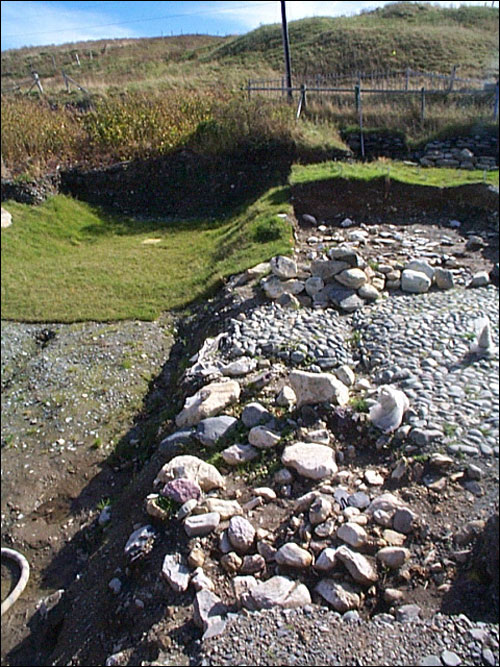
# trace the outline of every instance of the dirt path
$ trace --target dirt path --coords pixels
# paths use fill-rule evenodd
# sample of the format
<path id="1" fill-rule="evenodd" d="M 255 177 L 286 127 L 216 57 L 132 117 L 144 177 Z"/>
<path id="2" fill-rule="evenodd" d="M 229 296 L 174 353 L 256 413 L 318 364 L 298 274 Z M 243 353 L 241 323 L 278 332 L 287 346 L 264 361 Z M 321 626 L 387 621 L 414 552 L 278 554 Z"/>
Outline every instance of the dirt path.
<path id="1" fill-rule="evenodd" d="M 139 448 L 153 441 L 161 424 L 161 409 L 164 398 L 166 374 L 162 375 L 173 341 L 174 317 L 166 316 L 153 323 L 127 322 L 109 324 L 37 325 L 2 322 L 2 545 L 17 549 L 26 555 L 31 566 L 31 576 L 26 590 L 11 612 L 2 619 L 2 659 L 29 634 L 27 623 L 43 598 L 72 584 L 89 557 L 82 535 L 98 514 L 104 499 L 112 499 L 130 480 Z M 16 565 L 2 561 L 2 600 L 6 596 L 17 573 Z M 123 459 L 109 457 L 113 451 L 122 453 Z"/>

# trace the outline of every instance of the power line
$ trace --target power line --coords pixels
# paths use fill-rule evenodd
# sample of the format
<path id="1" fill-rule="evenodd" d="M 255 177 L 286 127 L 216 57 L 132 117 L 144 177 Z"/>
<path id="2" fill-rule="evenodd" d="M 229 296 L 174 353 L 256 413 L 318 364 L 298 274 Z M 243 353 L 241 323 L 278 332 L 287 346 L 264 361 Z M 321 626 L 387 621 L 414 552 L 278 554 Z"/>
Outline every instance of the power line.
<path id="1" fill-rule="evenodd" d="M 255 3 L 251 5 L 241 5 L 235 8 L 222 8 L 189 13 L 177 14 L 154 17 L 129 20 L 89 26 L 77 26 L 81 30 L 86 30 L 95 28 L 106 27 L 136 23 L 140 23 L 152 21 L 156 21 L 166 19 L 181 18 L 207 14 L 213 14 L 230 12 L 236 9 L 244 9 L 273 4 L 274 2 L 269 1 L 265 2 Z M 47 34 L 62 33 L 71 31 L 75 28 L 64 28 L 66 29 L 51 30 L 27 33 L 7 34 L 2 35 L 3 38 L 23 37 Z"/>

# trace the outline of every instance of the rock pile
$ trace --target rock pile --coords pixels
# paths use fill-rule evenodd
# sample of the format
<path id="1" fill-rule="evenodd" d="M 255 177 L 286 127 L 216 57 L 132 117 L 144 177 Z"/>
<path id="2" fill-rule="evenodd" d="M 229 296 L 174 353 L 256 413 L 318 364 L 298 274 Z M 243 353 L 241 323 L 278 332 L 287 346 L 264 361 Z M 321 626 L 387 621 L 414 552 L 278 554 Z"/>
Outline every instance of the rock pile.
<path id="1" fill-rule="evenodd" d="M 311 263 L 298 266 L 294 260 L 286 257 L 277 257 L 270 261 L 271 274 L 261 280 L 261 286 L 267 296 L 282 306 L 298 308 L 302 305 L 322 308 L 333 306 L 342 312 L 354 312 L 366 303 L 375 301 L 386 291 L 400 290 L 407 293 L 418 294 L 427 292 L 433 287 L 442 290 L 452 289 L 455 285 L 453 272 L 449 269 L 432 265 L 424 259 L 413 259 L 405 262 L 367 263 L 359 252 L 347 243 L 327 249 L 326 254 L 311 260 Z M 478 272 L 469 283 L 471 287 L 481 286 L 489 283 L 490 279 L 487 272 Z M 349 233 L 348 238 L 354 242 L 366 241 L 370 234 L 364 230 L 357 230 Z M 286 272 L 282 269 L 286 265 Z"/>
<path id="2" fill-rule="evenodd" d="M 193 450 L 206 446 L 221 455 L 227 470 L 261 457 L 271 451 L 283 467 L 275 469 L 271 486 L 242 489 L 227 489 L 226 479 L 214 465 L 192 454 L 175 455 L 159 469 L 154 484 L 157 490 L 146 498 L 145 509 L 154 522 L 180 521 L 188 540 L 186 555 L 171 553 L 165 555 L 161 574 L 175 592 L 194 588 L 194 621 L 203 631 L 204 640 L 222 633 L 233 610 L 244 608 L 252 611 L 277 607 L 285 609 L 305 607 L 315 600 L 343 614 L 374 607 L 383 601 L 394 620 L 404 616 L 408 582 L 424 569 L 443 587 L 450 583 L 436 552 L 422 564 L 422 549 L 415 549 L 425 531 L 425 522 L 396 490 L 389 492 L 382 487 L 390 480 L 396 486 L 404 475 L 422 473 L 419 462 L 411 474 L 411 464 L 400 461 L 394 468 L 360 469 L 351 464 L 356 455 L 353 444 L 344 452 L 322 416 L 345 408 L 353 392 L 370 385 L 359 383 L 350 367 L 335 370 L 338 374 L 295 370 L 287 372 L 283 383 L 266 383 L 260 388 L 270 408 L 255 400 L 239 405 L 263 369 L 250 370 L 236 379 L 223 378 L 211 383 L 198 366 L 199 376 L 206 385 L 189 397 L 175 421 L 179 429 L 163 441 L 159 451 L 188 442 Z M 382 438 L 399 429 L 409 404 L 405 394 L 388 385 L 379 391 L 379 402 L 373 397 L 369 421 Z M 131 561 L 150 551 L 157 532 L 153 526 L 138 527 L 126 545 L 127 554 Z M 215 593 L 220 576 L 232 581 L 232 597 L 223 599 Z M 278 258 L 273 263 L 286 281 L 294 270 L 289 260 Z M 430 463 L 440 474 L 454 462 L 438 454 Z M 215 397 L 224 396 L 209 412 L 191 407 L 204 405 L 214 392 Z M 286 408 L 279 408 L 279 397 L 286 393 Z M 456 537 L 461 550 L 470 538 Z M 342 468 L 347 456 L 351 458 L 349 468 Z M 309 412 L 315 415 L 312 421 L 304 418 Z M 186 376 L 199 362 L 195 359 Z"/>

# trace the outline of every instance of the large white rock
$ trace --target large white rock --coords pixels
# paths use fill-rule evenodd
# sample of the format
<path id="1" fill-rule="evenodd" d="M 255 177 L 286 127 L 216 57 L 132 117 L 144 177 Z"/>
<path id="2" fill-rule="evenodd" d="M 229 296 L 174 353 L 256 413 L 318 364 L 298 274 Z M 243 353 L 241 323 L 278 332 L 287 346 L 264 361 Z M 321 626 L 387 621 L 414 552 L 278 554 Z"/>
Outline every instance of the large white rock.
<path id="1" fill-rule="evenodd" d="M 156 486 L 161 483 L 165 483 L 177 478 L 186 478 L 197 483 L 203 491 L 209 491 L 215 488 L 225 488 L 225 483 L 224 479 L 215 466 L 208 463 L 197 457 L 190 455 L 181 455 L 174 458 L 163 466 L 155 479 L 154 484 Z"/>
<path id="2" fill-rule="evenodd" d="M 203 571 L 202 567 L 197 567 L 193 573 L 191 579 L 191 584 L 196 591 L 206 590 L 211 591 L 215 591 L 215 586 L 213 582 Z"/>
<path id="3" fill-rule="evenodd" d="M 331 579 L 322 579 L 315 588 L 315 591 L 329 603 L 334 609 L 340 613 L 344 613 L 353 609 L 358 609 L 361 603 L 361 597 L 351 584 L 344 582 L 338 582 Z"/>
<path id="4" fill-rule="evenodd" d="M 416 259 L 409 262 L 404 266 L 404 270 L 410 270 L 418 272 L 423 273 L 432 281 L 434 277 L 435 270 L 429 263 L 424 260 L 420 260 Z"/>
<path id="5" fill-rule="evenodd" d="M 402 273 L 401 280 L 401 289 L 406 292 L 413 293 L 424 293 L 428 291 L 431 285 L 432 281 L 425 273 L 406 268 Z"/>
<path id="6" fill-rule="evenodd" d="M 296 262 L 292 259 L 288 257 L 279 255 L 274 257 L 270 260 L 270 264 L 272 273 L 278 277 L 279 279 L 286 280 L 297 276 L 297 266 Z"/>
<path id="7" fill-rule="evenodd" d="M 363 299 L 367 301 L 372 301 L 377 300 L 380 296 L 380 291 L 375 285 L 371 284 L 364 284 L 359 288 L 358 292 L 358 296 Z M 383 290 L 383 284 L 381 288 Z"/>
<path id="8" fill-rule="evenodd" d="M 10 226 L 12 223 L 12 215 L 7 210 L 2 207 L 1 208 L 1 228 L 5 228 Z"/>
<path id="9" fill-rule="evenodd" d="M 313 443 L 308 443 L 298 442 L 285 448 L 282 455 L 282 463 L 286 466 L 293 468 L 301 475 L 307 478 L 318 480 L 332 476 L 337 470 L 337 466 L 335 460 L 335 453 L 333 449 L 327 446 Z"/>
<path id="10" fill-rule="evenodd" d="M 220 598 L 208 589 L 200 589 L 196 595 L 193 604 L 193 619 L 196 625 L 204 630 L 203 640 L 220 634 L 225 630 L 227 608 L 222 602 Z"/>
<path id="11" fill-rule="evenodd" d="M 314 566 L 316 570 L 322 571 L 326 571 L 330 570 L 334 568 L 336 563 L 336 558 L 335 556 L 337 548 L 325 547 L 317 558 Z"/>
<path id="12" fill-rule="evenodd" d="M 492 335 L 489 321 L 486 317 L 478 320 L 475 324 L 477 332 L 477 341 L 472 344 L 470 348 L 471 353 L 479 357 L 491 357 L 499 350 L 495 346 Z"/>
<path id="13" fill-rule="evenodd" d="M 167 554 L 164 559 L 162 567 L 162 574 L 175 592 L 185 592 L 189 586 L 191 573 L 187 565 L 182 562 L 181 554 Z"/>
<path id="14" fill-rule="evenodd" d="M 235 443 L 235 444 L 225 449 L 221 452 L 221 456 L 228 465 L 238 465 L 252 460 L 259 456 L 259 451 L 250 445 Z"/>
<path id="15" fill-rule="evenodd" d="M 362 546 L 366 543 L 368 537 L 366 532 L 362 526 L 351 522 L 347 522 L 339 527 L 337 531 L 337 537 L 344 542 L 355 548 L 358 548 Z"/>
<path id="16" fill-rule="evenodd" d="M 216 415 L 226 407 L 238 401 L 241 392 L 239 383 L 233 379 L 225 382 L 221 381 L 213 382 L 202 388 L 193 395 L 187 398 L 183 410 L 176 416 L 176 425 L 181 428 L 198 424 L 201 420 Z"/>
<path id="17" fill-rule="evenodd" d="M 355 375 L 353 371 L 347 364 L 344 364 L 334 370 L 334 372 L 337 377 L 345 386 L 349 387 L 354 385 L 355 381 Z"/>
<path id="18" fill-rule="evenodd" d="M 188 537 L 203 536 L 207 535 L 214 530 L 220 522 L 220 515 L 216 512 L 215 512 L 198 515 L 192 515 L 186 518 L 183 526 Z"/>
<path id="19" fill-rule="evenodd" d="M 349 268 L 335 275 L 335 280 L 344 286 L 353 289 L 357 289 L 364 285 L 367 281 L 367 277 L 365 273 L 362 269 L 358 268 Z"/>
<path id="20" fill-rule="evenodd" d="M 354 552 L 346 546 L 340 546 L 336 551 L 336 559 L 341 561 L 345 566 L 354 580 L 362 585 L 370 586 L 377 581 L 378 577 L 377 572 L 365 556 L 358 553 Z"/>
<path id="21" fill-rule="evenodd" d="M 259 582 L 252 576 L 241 576 L 233 578 L 233 584 L 237 600 L 241 605 L 250 610 L 268 609 L 276 606 L 285 609 L 297 608 L 302 607 L 311 603 L 311 597 L 308 589 L 305 585 L 282 576 L 274 576 L 264 582 Z"/>
<path id="22" fill-rule="evenodd" d="M 257 365 L 257 360 L 253 358 L 243 356 L 225 366 L 221 369 L 223 375 L 231 377 L 239 377 L 244 376 L 256 369 Z"/>
<path id="23" fill-rule="evenodd" d="M 275 558 L 278 565 L 282 565 L 299 569 L 304 569 L 308 567 L 312 564 L 313 558 L 311 554 L 307 550 L 292 542 L 290 542 L 281 546 L 276 553 Z"/>
<path id="24" fill-rule="evenodd" d="M 229 500 L 211 497 L 213 498 L 207 498 L 204 503 L 209 512 L 218 512 L 222 520 L 226 520 L 236 515 L 243 515 L 243 509 L 237 500 Z"/>
<path id="25" fill-rule="evenodd" d="M 389 385 L 382 385 L 379 390 L 379 395 L 378 402 L 370 408 L 369 417 L 370 421 L 378 428 L 379 428 L 385 433 L 393 432 L 401 425 L 405 411 L 409 408 L 409 402 L 407 396 L 401 391 Z"/>
<path id="26" fill-rule="evenodd" d="M 227 532 L 227 536 L 231 545 L 240 553 L 245 553 L 252 547 L 256 532 L 251 523 L 245 518 L 241 516 L 233 516 L 230 520 Z"/>
<path id="27" fill-rule="evenodd" d="M 389 546 L 379 550 L 376 555 L 377 559 L 384 565 L 392 569 L 398 569 L 409 559 L 411 554 L 409 550 L 403 547 Z"/>
<path id="28" fill-rule="evenodd" d="M 332 501 L 328 498 L 324 496 L 318 496 L 312 503 L 309 510 L 309 520 L 312 525 L 317 525 L 324 522 L 329 517 L 332 512 Z"/>
<path id="29" fill-rule="evenodd" d="M 334 402 L 341 406 L 347 405 L 349 398 L 349 390 L 335 375 L 328 373 L 314 373 L 305 371 L 295 370 L 289 374 L 289 381 L 297 397 L 297 406 L 300 407 L 307 404 L 317 404 L 323 402 Z"/>
<path id="30" fill-rule="evenodd" d="M 396 496 L 390 493 L 384 493 L 374 499 L 367 508 L 366 512 L 372 515 L 376 512 L 379 511 L 385 512 L 392 516 L 393 513 L 398 509 L 404 507 L 403 501 Z"/>
<path id="31" fill-rule="evenodd" d="M 266 449 L 274 447 L 280 442 L 281 436 L 265 426 L 260 425 L 254 427 L 249 431 L 248 440 L 250 444 L 259 449 Z"/>

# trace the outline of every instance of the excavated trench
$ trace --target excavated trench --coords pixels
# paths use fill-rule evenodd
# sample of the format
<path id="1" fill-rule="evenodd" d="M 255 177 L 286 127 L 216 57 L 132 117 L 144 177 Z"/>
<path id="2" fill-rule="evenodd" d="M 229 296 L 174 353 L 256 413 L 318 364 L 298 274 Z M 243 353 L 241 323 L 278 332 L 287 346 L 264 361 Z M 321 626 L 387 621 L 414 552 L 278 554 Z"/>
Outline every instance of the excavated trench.
<path id="1" fill-rule="evenodd" d="M 117 518 L 103 540 L 96 523 L 95 505 L 82 516 L 80 505 L 51 488 L 50 499 L 37 506 L 29 520 L 43 521 L 53 529 L 69 520 L 70 515 L 78 517 L 82 528 L 59 549 L 51 549 L 49 559 L 43 557 L 39 545 L 33 548 L 35 559 L 46 578 L 38 576 L 36 589 L 31 588 L 28 604 L 18 601 L 15 620 L 11 619 L 6 627 L 9 654 L 3 653 L 3 664 L 47 664 L 44 660 L 57 658 L 56 664 L 85 664 L 77 660 L 102 660 L 114 650 L 114 640 L 133 630 L 139 644 L 139 630 L 148 638 L 138 653 L 143 660 L 158 654 L 158 646 L 182 652 L 187 651 L 198 630 L 193 627 L 190 613 L 191 595 L 168 595 L 158 581 L 161 560 L 158 554 L 137 570 L 134 589 L 150 596 L 146 611 L 142 611 L 123 609 L 116 613 L 116 603 L 107 588 L 108 581 L 123 564 L 123 544 L 135 522 L 144 522 L 141 501 L 150 490 L 158 464 L 157 451 L 151 464 L 121 473 L 118 467 L 112 469 L 103 458 L 97 478 L 103 480 L 103 469 L 117 482 L 113 494 L 118 499 Z M 471 233 L 483 233 L 488 240 L 483 247 L 466 257 L 472 269 L 486 267 L 489 271 L 498 258 L 498 192 L 484 184 L 441 189 L 406 185 L 383 178 L 370 182 L 356 182 L 339 179 L 294 186 L 291 190 L 299 240 L 305 242 L 312 229 L 301 223 L 303 214 L 314 215 L 319 222 L 336 229 L 346 217 L 366 225 L 418 225 L 426 227 L 431 237 L 439 238 L 443 225 L 456 218 L 463 223 L 456 234 L 464 239 Z M 180 405 L 182 401 L 169 384 L 170 380 L 178 377 L 178 371 L 187 354 L 193 354 L 206 336 L 223 330 L 230 318 L 254 304 L 254 297 L 248 292 L 236 294 L 236 304 L 227 292 L 215 299 L 208 309 L 199 308 L 191 318 L 178 326 L 178 337 L 185 336 L 190 342 L 181 355 L 172 353 L 161 374 L 150 382 L 142 402 L 147 407 L 152 397 Z M 66 570 L 69 562 L 75 563 L 78 557 L 78 565 L 64 583 L 67 592 L 64 599 L 55 605 L 46 622 L 35 612 L 36 601 L 47 594 L 47 581 L 51 580 L 50 590 L 58 588 L 56 569 Z M 43 349 L 53 346 L 52 328 L 41 325 L 36 333 L 38 345 Z M 138 419 L 127 414 L 126 420 L 116 429 L 137 438 L 137 430 L 132 426 Z M 163 542 L 173 549 L 177 541 L 186 538 L 174 532 L 165 536 Z M 143 409 L 138 418 L 150 418 L 156 429 L 165 424 Z M 91 500 L 94 504 L 103 494 L 104 485 L 100 482 Z M 168 615 L 163 634 L 159 625 L 170 607 L 176 611 L 172 617 Z M 9 391 L 15 392 L 16 372 L 13 368 Z M 76 453 L 71 461 L 73 470 L 79 471 Z M 170 351 L 171 341 L 162 348 L 166 354 Z M 24 383 L 26 379 L 22 373 L 19 379 Z M 8 530 L 1 536 L 8 539 Z M 22 549 L 26 544 L 14 544 Z M 15 511 L 22 511 L 21 503 Z M 281 171 L 276 180 L 281 181 Z"/>

